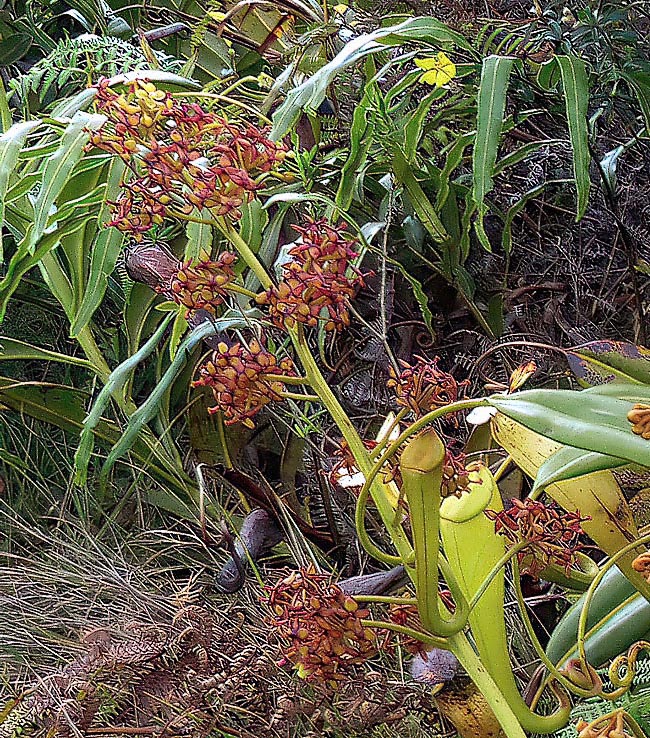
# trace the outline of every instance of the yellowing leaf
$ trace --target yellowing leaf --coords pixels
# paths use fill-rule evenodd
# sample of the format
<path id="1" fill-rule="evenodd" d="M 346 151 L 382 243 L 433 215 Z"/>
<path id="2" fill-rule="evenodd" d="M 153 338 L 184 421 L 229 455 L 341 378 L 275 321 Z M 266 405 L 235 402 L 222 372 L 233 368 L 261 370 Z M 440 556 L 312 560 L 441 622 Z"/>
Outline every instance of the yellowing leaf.
<path id="1" fill-rule="evenodd" d="M 414 64 L 425 71 L 418 81 L 438 87 L 442 87 L 452 80 L 456 75 L 456 66 L 444 52 L 439 52 L 433 57 L 429 57 L 422 59 L 416 59 Z"/>
<path id="2" fill-rule="evenodd" d="M 343 15 L 347 12 L 348 8 L 348 6 L 344 4 L 338 4 L 332 8 L 337 13 L 341 15 Z"/>

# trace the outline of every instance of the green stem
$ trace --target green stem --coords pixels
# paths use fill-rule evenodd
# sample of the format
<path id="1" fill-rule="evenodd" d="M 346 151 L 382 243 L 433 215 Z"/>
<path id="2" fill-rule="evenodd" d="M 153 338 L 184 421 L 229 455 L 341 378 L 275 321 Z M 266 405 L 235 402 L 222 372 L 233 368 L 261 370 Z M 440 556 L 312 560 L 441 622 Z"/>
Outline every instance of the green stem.
<path id="1" fill-rule="evenodd" d="M 417 605 L 417 600 L 412 597 L 397 597 L 382 595 L 361 595 L 353 594 L 353 599 L 358 602 L 371 603 L 405 605 Z"/>
<path id="2" fill-rule="evenodd" d="M 258 279 L 260 283 L 265 290 L 269 289 L 273 284 L 271 279 L 266 270 L 255 254 L 236 230 L 222 215 L 216 218 L 219 229 L 222 233 L 233 245 Z"/>
<path id="3" fill-rule="evenodd" d="M 357 468 L 367 479 L 372 470 L 372 463 L 365 447 L 352 422 L 347 415 L 320 371 L 305 339 L 303 328 L 300 324 L 296 328 L 292 328 L 288 331 L 304 369 L 309 383 L 327 409 L 339 428 L 354 457 Z M 391 503 L 391 495 L 385 492 L 385 484 L 374 478 L 368 486 L 374 502 L 400 556 L 391 559 L 388 563 L 395 564 L 410 560 L 412 553 L 412 548 L 404 531 L 394 520 L 394 510 Z"/>
<path id="4" fill-rule="evenodd" d="M 424 643 L 428 646 L 450 650 L 445 639 L 435 637 L 430 634 L 419 631 L 406 626 L 400 625 L 395 623 L 380 621 L 363 619 L 361 622 L 365 627 L 390 630 L 415 639 Z"/>
<path id="5" fill-rule="evenodd" d="M 589 611 L 594 594 L 605 574 L 618 560 L 630 552 L 642 545 L 650 542 L 650 533 L 637 539 L 621 549 L 609 558 L 609 560 L 603 565 L 598 573 L 591 583 L 586 593 L 578 624 L 578 634 L 577 643 L 579 655 L 583 663 L 588 663 L 586 656 L 585 641 Z"/>
<path id="6" fill-rule="evenodd" d="M 486 700 L 500 724 L 507 738 L 526 738 L 526 734 L 521 726 L 517 717 L 511 708 L 506 698 L 483 665 L 480 659 L 463 633 L 458 633 L 447 638 L 447 648 L 454 654 L 476 686 Z"/>
<path id="7" fill-rule="evenodd" d="M 283 391 L 279 393 L 282 398 L 286 399 L 290 399 L 298 401 L 317 402 L 320 400 L 319 395 L 312 395 Z"/>

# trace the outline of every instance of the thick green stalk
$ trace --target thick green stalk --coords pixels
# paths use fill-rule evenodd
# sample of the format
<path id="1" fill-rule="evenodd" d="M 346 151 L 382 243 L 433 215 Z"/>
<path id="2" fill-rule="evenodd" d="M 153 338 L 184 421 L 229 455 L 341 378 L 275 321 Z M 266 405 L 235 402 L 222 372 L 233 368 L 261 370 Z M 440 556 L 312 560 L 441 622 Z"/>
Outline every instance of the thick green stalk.
<path id="1" fill-rule="evenodd" d="M 486 700 L 500 724 L 507 738 L 526 738 L 526 734 L 508 701 L 483 665 L 480 659 L 463 633 L 458 633 L 447 638 L 447 647 L 457 658 L 467 673 Z"/>
<path id="2" fill-rule="evenodd" d="M 336 423 L 353 455 L 359 471 L 368 478 L 373 466 L 368 453 L 356 429 L 323 376 L 306 342 L 302 325 L 288 330 L 297 354 L 304 368 L 307 380 Z M 411 560 L 412 548 L 401 526 L 395 522 L 395 512 L 391 502 L 391 495 L 385 492 L 383 482 L 375 475 L 370 491 L 374 502 L 402 561 Z"/>
<path id="3" fill-rule="evenodd" d="M 449 636 L 459 632 L 466 626 L 468 610 L 467 601 L 460 589 L 450 568 L 446 566 L 445 578 L 454 598 L 456 609 L 453 615 L 446 617 L 441 613 L 439 590 L 439 568 L 443 561 L 440 551 L 440 515 L 442 468 L 445 457 L 445 448 L 434 428 L 429 428 L 411 441 L 403 451 L 400 461 L 400 470 L 402 478 L 402 489 L 408 502 L 415 558 L 415 580 L 419 615 L 425 629 L 436 635 Z"/>

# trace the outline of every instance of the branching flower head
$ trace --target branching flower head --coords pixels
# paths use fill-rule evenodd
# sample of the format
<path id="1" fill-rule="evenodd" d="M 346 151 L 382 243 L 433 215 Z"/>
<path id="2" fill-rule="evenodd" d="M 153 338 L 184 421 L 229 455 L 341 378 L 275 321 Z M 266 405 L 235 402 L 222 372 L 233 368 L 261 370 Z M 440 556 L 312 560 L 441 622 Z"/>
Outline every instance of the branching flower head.
<path id="1" fill-rule="evenodd" d="M 268 589 L 268 603 L 272 612 L 271 624 L 288 646 L 283 661 L 293 664 L 297 669 L 299 675 L 309 681 L 336 689 L 339 683 L 345 679 L 351 666 L 363 663 L 376 654 L 376 635 L 373 630 L 364 626 L 362 621 L 369 616 L 369 611 L 361 607 L 356 601 L 333 582 L 330 575 L 317 573 L 312 566 L 291 574 Z"/>
<path id="2" fill-rule="evenodd" d="M 268 305 L 271 318 L 279 327 L 292 327 L 298 322 L 314 328 L 322 321 L 325 331 L 341 330 L 350 324 L 349 303 L 358 288 L 364 285 L 362 274 L 350 264 L 357 255 L 355 248 L 358 242 L 345 234 L 345 223 L 334 226 L 322 220 L 309 220 L 303 227 L 293 226 L 301 235 L 301 241 L 288 252 L 293 259 L 284 265 L 282 278 L 278 285 L 272 287 L 258 298 L 260 304 Z"/>
<path id="3" fill-rule="evenodd" d="M 235 278 L 233 267 L 237 260 L 237 256 L 233 252 L 223 251 L 215 261 L 203 260 L 196 263 L 189 261 L 183 264 L 171 283 L 171 290 L 174 301 L 186 308 L 187 317 L 194 311 L 202 309 L 214 314 L 215 308 L 223 303 L 228 291 L 228 287 Z"/>
<path id="4" fill-rule="evenodd" d="M 119 94 L 110 88 L 106 79 L 97 84 L 96 106 L 107 118 L 107 122 L 89 138 L 92 145 L 121 157 L 129 166 L 135 176 L 125 186 L 123 195 L 115 206 L 115 216 L 111 224 L 132 235 L 135 240 L 142 241 L 143 233 L 171 213 L 188 214 L 195 207 L 200 211 L 208 208 L 214 216 L 227 216 L 232 219 L 240 218 L 243 203 L 249 202 L 263 185 L 263 179 L 282 164 L 286 154 L 285 145 L 269 140 L 266 131 L 250 124 L 233 122 L 206 110 L 197 104 L 180 102 L 169 93 L 159 90 L 152 83 L 139 80 L 132 82 L 125 93 Z"/>
<path id="5" fill-rule="evenodd" d="M 520 563 L 528 560 L 532 551 L 532 562 L 526 565 L 525 573 L 536 576 L 547 566 L 552 563 L 562 565 L 567 572 L 576 564 L 576 552 L 582 548 L 579 538 L 584 532 L 580 524 L 591 518 L 581 516 L 578 512 L 561 511 L 536 500 L 526 499 L 522 501 L 514 498 L 509 509 L 497 512 L 492 510 L 484 511 L 488 518 L 495 521 L 495 532 L 504 536 L 513 544 L 525 541 L 531 545 L 518 554 Z"/>
<path id="6" fill-rule="evenodd" d="M 438 368 L 438 356 L 431 361 L 421 357 L 415 357 L 417 363 L 413 366 L 405 361 L 399 360 L 403 368 L 399 375 L 391 366 L 389 370 L 391 377 L 386 384 L 395 390 L 397 404 L 409 408 L 418 417 L 438 408 L 452 403 L 458 400 L 468 382 L 459 382 L 450 374 Z"/>
<path id="7" fill-rule="evenodd" d="M 252 418 L 256 416 L 264 406 L 273 401 L 280 401 L 286 388 L 281 377 L 296 377 L 293 362 L 288 357 L 279 361 L 274 355 L 261 346 L 257 340 L 251 340 L 247 348 L 239 343 L 229 346 L 225 342 L 221 342 L 208 361 L 199 367 L 199 379 L 192 383 L 193 387 L 205 386 L 211 389 L 217 404 L 209 409 L 210 413 L 223 412 L 226 425 L 230 425 L 240 422 L 250 428 L 255 427 Z"/>

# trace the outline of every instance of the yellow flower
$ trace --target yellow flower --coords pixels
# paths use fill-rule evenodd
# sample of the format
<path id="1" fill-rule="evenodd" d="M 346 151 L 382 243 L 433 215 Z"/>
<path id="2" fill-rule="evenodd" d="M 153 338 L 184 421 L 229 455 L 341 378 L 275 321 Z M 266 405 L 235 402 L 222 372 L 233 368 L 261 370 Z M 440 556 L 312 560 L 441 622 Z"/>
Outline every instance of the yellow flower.
<path id="1" fill-rule="evenodd" d="M 426 72 L 419 77 L 419 81 L 439 88 L 445 85 L 453 79 L 456 75 L 456 66 L 444 52 L 439 52 L 435 56 L 422 59 L 416 59 L 414 64 Z"/>

